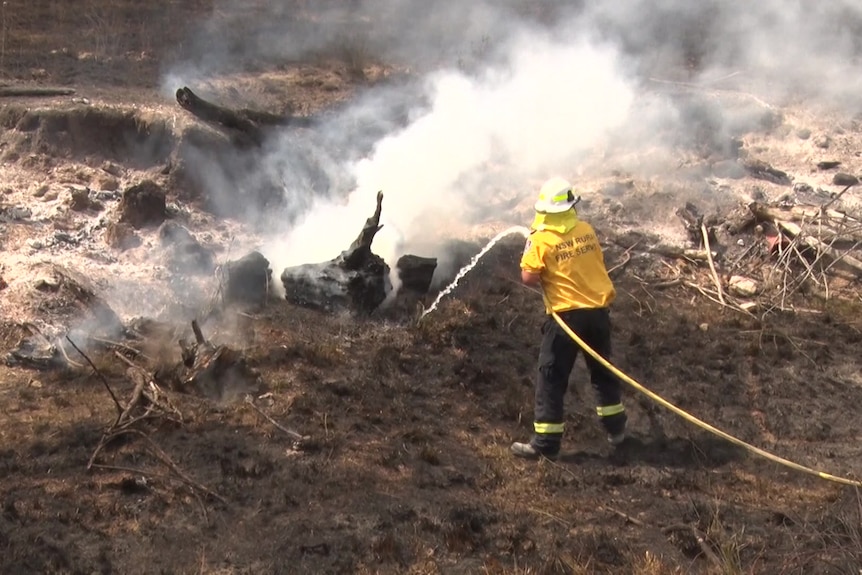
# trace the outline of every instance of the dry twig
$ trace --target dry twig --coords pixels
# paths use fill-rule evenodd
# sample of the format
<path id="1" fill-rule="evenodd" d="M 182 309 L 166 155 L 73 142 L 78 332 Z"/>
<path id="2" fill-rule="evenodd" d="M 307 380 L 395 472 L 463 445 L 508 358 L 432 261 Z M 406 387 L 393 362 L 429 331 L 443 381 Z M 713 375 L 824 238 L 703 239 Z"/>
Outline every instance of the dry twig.
<path id="1" fill-rule="evenodd" d="M 712 275 L 718 294 L 718 298 L 721 304 L 725 305 L 725 302 L 720 280 L 717 273 L 712 255 L 708 236 L 708 232 L 705 224 L 701 224 L 701 230 L 704 242 L 707 258 Z"/>
<path id="2" fill-rule="evenodd" d="M 717 568 L 722 569 L 723 565 L 721 561 L 709 545 L 705 535 L 693 525 L 683 524 L 676 524 L 662 528 L 662 533 L 666 535 L 672 532 L 686 531 L 690 532 L 695 539 L 702 551 L 709 561 L 713 563 Z"/>
<path id="3" fill-rule="evenodd" d="M 754 315 L 741 307 L 723 302 L 717 299 L 717 293 L 715 296 L 710 294 L 710 291 L 692 282 L 684 282 L 686 286 L 693 288 L 712 301 L 725 307 L 742 313 L 749 317 L 754 318 Z"/>
<path id="4" fill-rule="evenodd" d="M 309 436 L 304 436 L 290 429 L 285 427 L 279 423 L 254 404 L 250 397 L 246 397 L 245 402 L 249 406 L 262 416 L 274 426 L 289 436 L 298 441 L 304 441 L 309 439 Z"/>
<path id="5" fill-rule="evenodd" d="M 72 346 L 87 362 L 91 367 L 97 376 L 102 381 L 113 401 L 119 414 L 123 413 L 123 408 L 110 386 L 106 378 L 87 355 L 75 344 L 71 338 L 67 335 L 65 338 Z"/>
<path id="6" fill-rule="evenodd" d="M 604 509 L 639 527 L 645 527 L 645 524 L 641 521 L 621 511 L 607 505 L 599 506 L 600 509 Z"/>

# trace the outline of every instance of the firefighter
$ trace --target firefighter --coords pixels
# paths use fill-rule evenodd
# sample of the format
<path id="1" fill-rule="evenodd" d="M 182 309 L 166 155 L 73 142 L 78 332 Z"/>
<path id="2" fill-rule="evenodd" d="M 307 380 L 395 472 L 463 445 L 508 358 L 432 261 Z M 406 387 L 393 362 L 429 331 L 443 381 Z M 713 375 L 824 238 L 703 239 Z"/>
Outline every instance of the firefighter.
<path id="1" fill-rule="evenodd" d="M 543 336 L 539 353 L 534 412 L 534 434 L 529 443 L 512 443 L 511 450 L 515 456 L 530 458 L 547 457 L 553 459 L 558 456 L 564 431 L 564 400 L 569 378 L 580 348 L 556 322 L 550 313 L 555 312 L 589 346 L 607 360 L 611 352 L 611 326 L 609 307 L 615 298 L 616 292 L 605 265 L 602 250 L 593 227 L 579 218 L 575 206 L 581 198 L 575 196 L 572 185 L 564 179 L 556 177 L 544 182 L 534 207 L 536 212 L 520 263 L 522 281 L 525 285 L 541 288 L 547 317 L 541 331 Z M 621 399 L 621 383 L 611 372 L 588 354 L 583 353 L 598 401 L 597 413 L 611 444 L 618 445 L 624 441 L 627 417 Z"/>

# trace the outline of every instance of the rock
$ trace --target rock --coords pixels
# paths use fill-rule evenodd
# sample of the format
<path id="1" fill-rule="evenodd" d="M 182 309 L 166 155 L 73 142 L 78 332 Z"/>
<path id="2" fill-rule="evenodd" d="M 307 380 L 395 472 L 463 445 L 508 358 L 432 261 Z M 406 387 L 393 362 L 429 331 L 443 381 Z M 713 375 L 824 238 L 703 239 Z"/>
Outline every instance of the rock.
<path id="1" fill-rule="evenodd" d="M 161 224 L 166 218 L 166 192 L 152 180 L 145 180 L 140 183 L 129 188 L 125 191 L 120 203 L 120 222 L 127 223 L 138 229 L 147 226 L 153 226 Z"/>
<path id="2" fill-rule="evenodd" d="M 759 286 L 754 280 L 741 276 L 735 275 L 730 278 L 729 283 L 729 291 L 737 296 L 746 297 L 751 297 L 757 294 L 759 290 Z"/>
<path id="3" fill-rule="evenodd" d="M 265 301 L 271 290 L 271 269 L 268 260 L 256 250 L 239 259 L 227 262 L 223 269 L 224 292 L 226 300 L 232 302 L 261 303 Z"/>
<path id="4" fill-rule="evenodd" d="M 103 201 L 114 201 L 118 200 L 122 197 L 120 193 L 116 191 L 111 191 L 101 190 L 94 193 L 96 200 Z"/>
<path id="5" fill-rule="evenodd" d="M 99 202 L 91 199 L 89 188 L 73 188 L 71 190 L 70 209 L 80 212 L 90 210 L 101 210 L 102 206 Z"/>
<path id="6" fill-rule="evenodd" d="M 756 223 L 756 218 L 750 209 L 746 206 L 740 205 L 729 212 L 725 219 L 725 227 L 728 233 L 732 235 L 737 235 Z M 695 238 L 699 240 L 701 238 Z"/>
<path id="7" fill-rule="evenodd" d="M 810 129 L 804 128 L 800 128 L 796 133 L 797 137 L 803 140 L 806 140 L 810 138 L 812 133 Z"/>
<path id="8" fill-rule="evenodd" d="M 113 192 L 119 190 L 120 186 L 119 180 L 113 177 L 106 177 L 99 178 L 98 185 L 99 189 L 105 191 Z"/>
<path id="9" fill-rule="evenodd" d="M 60 278 L 52 274 L 49 274 L 37 279 L 33 284 L 34 289 L 43 292 L 56 292 L 60 286 Z"/>
<path id="10" fill-rule="evenodd" d="M 17 221 L 29 219 L 32 215 L 32 211 L 26 207 L 11 206 L 2 211 L 4 216 L 14 221 L 19 220 Z"/>
<path id="11" fill-rule="evenodd" d="M 823 149 L 828 149 L 831 144 L 831 139 L 828 135 L 817 136 L 813 142 L 816 147 Z"/>
<path id="12" fill-rule="evenodd" d="M 53 238 L 54 240 L 54 245 L 57 245 L 57 243 L 64 243 L 72 245 L 78 245 L 81 239 L 77 236 L 74 236 L 68 232 L 60 230 L 54 232 Z"/>
<path id="13" fill-rule="evenodd" d="M 171 221 L 165 221 L 159 229 L 159 236 L 162 246 L 171 251 L 168 260 L 168 267 L 173 271 L 194 274 L 210 274 L 214 269 L 213 253 L 201 245 L 190 231 L 181 225 Z"/>
<path id="14" fill-rule="evenodd" d="M 33 195 L 37 198 L 41 198 L 50 190 L 50 186 L 47 184 L 41 184 L 35 191 Z"/>
<path id="15" fill-rule="evenodd" d="M 847 173 L 839 172 L 834 175 L 833 180 L 833 184 L 840 186 L 854 186 L 859 184 L 859 180 L 856 176 Z"/>
<path id="16" fill-rule="evenodd" d="M 109 162 L 105 162 L 101 167 L 102 170 L 111 175 L 119 178 L 122 174 L 122 168 L 116 164 Z"/>
<path id="17" fill-rule="evenodd" d="M 754 159 L 744 161 L 744 167 L 752 177 L 765 180 L 780 185 L 790 185 L 791 181 L 787 173 L 775 168 L 763 161 Z"/>
<path id="18" fill-rule="evenodd" d="M 802 194 L 813 193 L 814 191 L 813 187 L 806 183 L 802 182 L 798 182 L 793 185 L 793 192 L 798 194 Z"/>
<path id="19" fill-rule="evenodd" d="M 124 223 L 110 222 L 106 227 L 104 237 L 106 243 L 111 247 L 122 251 L 136 247 L 141 244 L 141 240 L 136 234 L 131 225 Z"/>
<path id="20" fill-rule="evenodd" d="M 841 165 L 841 161 L 821 161 L 817 163 L 818 169 L 822 170 L 826 170 L 833 169 Z"/>

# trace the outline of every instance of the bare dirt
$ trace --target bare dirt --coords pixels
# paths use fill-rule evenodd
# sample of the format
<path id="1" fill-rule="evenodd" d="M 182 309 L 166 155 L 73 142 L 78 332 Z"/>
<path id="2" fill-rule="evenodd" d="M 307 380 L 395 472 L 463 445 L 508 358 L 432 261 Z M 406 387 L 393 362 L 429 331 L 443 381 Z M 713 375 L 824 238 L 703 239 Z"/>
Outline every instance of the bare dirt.
<path id="1" fill-rule="evenodd" d="M 189 336 L 189 326 L 168 324 L 132 350 L 89 347 L 103 382 L 77 355 L 81 367 L 55 370 L 0 366 L 0 571 L 5 573 L 858 573 L 862 569 L 862 500 L 854 489 L 773 464 L 697 428 L 630 389 L 626 396 L 632 436 L 617 450 L 607 445 L 594 413 L 583 362 L 578 364 L 567 401 L 567 436 L 559 462 L 513 460 L 510 442 L 530 437 L 535 358 L 544 317 L 538 296 L 517 283 L 522 240 L 505 239 L 437 310 L 420 321 L 408 305 L 368 318 L 331 315 L 287 304 L 274 296 L 259 309 L 223 312 L 203 323 L 207 338 L 239 349 L 261 376 L 254 406 L 170 391 L 181 422 L 158 419 L 140 425 L 153 442 L 134 436 L 115 440 L 99 456 L 97 464 L 113 468 L 86 468 L 105 430 L 117 415 L 106 384 L 125 402 L 133 388 L 117 349 L 151 371 L 179 361 L 178 335 Z M 76 95 L 51 98 L 4 98 L 0 117 L 0 351 L 12 350 L 29 333 L 28 324 L 58 334 L 74 297 L 60 308 L 49 290 L 54 263 L 76 269 L 124 319 L 124 304 L 165 320 L 212 298 L 212 275 L 178 281 L 169 271 L 154 226 L 133 231 L 140 241 L 134 248 L 108 248 L 104 230 L 119 211 L 120 191 L 148 178 L 167 190 L 168 217 L 189 227 L 220 262 L 259 239 L 242 222 L 208 212 L 199 194 L 174 175 L 178 151 L 189 137 L 215 138 L 158 91 L 161 68 L 178 52 L 194 18 L 209 14 L 210 2 L 88 2 L 80 12 L 54 2 L 4 2 L 8 32 L 1 72 L 13 83 L 76 87 Z M 847 477 L 862 477 L 856 407 L 862 404 L 862 304 L 858 300 L 795 297 L 796 312 L 774 312 L 764 319 L 721 307 L 681 284 L 659 289 L 643 279 L 663 277 L 669 267 L 696 269 L 693 263 L 663 263 L 654 254 L 625 254 L 630 243 L 610 241 L 635 227 L 641 213 L 673 226 L 672 209 L 687 198 L 668 197 L 669 187 L 611 174 L 592 183 L 608 193 L 591 202 L 619 293 L 614 309 L 614 363 L 663 397 L 741 439 L 810 467 Z M 250 103 L 281 113 L 322 111 L 347 99 L 359 86 L 383 79 L 391 69 L 369 61 L 357 81 L 357 63 L 343 58 L 287 64 L 279 69 L 233 74 L 234 106 Z M 811 168 L 823 151 L 811 142 L 828 134 L 841 143 L 827 153 L 852 172 L 860 136 L 851 126 L 835 134 L 828 120 L 816 124 L 822 131 L 802 140 L 794 132 L 819 120 L 801 111 L 787 111 L 781 131 L 754 135 L 745 147 L 817 187 L 830 187 L 830 175 Z M 712 180 L 714 185 L 745 198 L 755 189 L 775 198 L 787 189 L 747 177 Z M 99 204 L 74 208 L 74 190 L 99 191 Z M 273 423 L 308 437 L 300 442 Z"/>

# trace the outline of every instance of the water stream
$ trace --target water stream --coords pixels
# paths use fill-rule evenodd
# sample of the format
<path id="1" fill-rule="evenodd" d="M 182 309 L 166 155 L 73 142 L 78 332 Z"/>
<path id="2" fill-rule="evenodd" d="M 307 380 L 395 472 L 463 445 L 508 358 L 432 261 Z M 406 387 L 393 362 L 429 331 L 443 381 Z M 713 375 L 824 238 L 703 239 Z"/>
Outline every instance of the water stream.
<path id="1" fill-rule="evenodd" d="M 439 293 L 431 305 L 422 312 L 421 318 L 435 310 L 442 298 L 451 293 L 463 277 L 475 267 L 483 256 L 491 250 L 499 241 L 505 237 L 516 233 L 521 234 L 524 238 L 528 237 L 530 232 L 528 228 L 521 226 L 513 226 L 499 233 L 491 239 L 485 247 L 471 259 L 471 261 L 461 269 L 450 284 Z"/>

